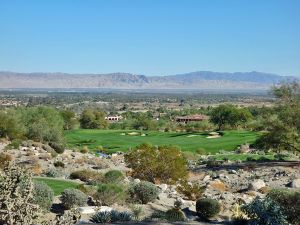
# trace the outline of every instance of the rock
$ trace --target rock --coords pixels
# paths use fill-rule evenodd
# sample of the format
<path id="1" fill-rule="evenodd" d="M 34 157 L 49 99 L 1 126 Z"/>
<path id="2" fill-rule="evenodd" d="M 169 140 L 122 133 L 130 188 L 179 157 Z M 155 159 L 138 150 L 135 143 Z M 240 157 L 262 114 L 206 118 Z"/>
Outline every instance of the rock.
<path id="1" fill-rule="evenodd" d="M 168 188 L 168 185 L 166 184 L 160 184 L 159 187 L 164 193 Z"/>
<path id="2" fill-rule="evenodd" d="M 300 179 L 294 179 L 291 183 L 291 187 L 294 188 L 300 188 Z"/>
<path id="3" fill-rule="evenodd" d="M 248 189 L 251 190 L 257 191 L 258 190 L 266 186 L 265 182 L 263 180 L 259 179 L 258 179 L 256 180 L 255 180 L 249 184 Z"/>
<path id="4" fill-rule="evenodd" d="M 203 182 L 206 182 L 210 180 L 211 179 L 210 175 L 206 175 L 203 179 Z"/>
<path id="5" fill-rule="evenodd" d="M 230 172 L 228 173 L 233 174 L 237 174 L 237 171 L 235 170 L 230 170 Z"/>
<path id="6" fill-rule="evenodd" d="M 99 210 L 99 207 L 93 206 L 86 206 L 84 207 L 79 207 L 78 210 L 81 214 L 92 214 L 96 212 L 96 210 L 101 212 L 108 211 L 108 212 L 112 210 L 112 208 L 105 206 L 101 206 Z"/>
<path id="7" fill-rule="evenodd" d="M 140 183 L 141 182 L 140 179 L 134 179 L 133 182 L 136 183 Z"/>

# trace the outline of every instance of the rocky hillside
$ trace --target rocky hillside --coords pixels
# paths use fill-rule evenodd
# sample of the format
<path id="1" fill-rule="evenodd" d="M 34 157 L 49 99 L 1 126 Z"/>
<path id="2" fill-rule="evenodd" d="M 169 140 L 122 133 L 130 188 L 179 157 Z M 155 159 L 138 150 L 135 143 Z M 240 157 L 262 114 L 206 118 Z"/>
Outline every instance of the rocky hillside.
<path id="1" fill-rule="evenodd" d="M 167 76 L 153 76 L 137 75 L 126 73 L 96 74 L 78 74 L 56 73 L 26 73 L 4 72 L 0 72 L 0 88 L 75 88 L 98 88 L 121 89 L 190 89 L 213 90 L 265 90 L 270 88 L 270 86 L 284 80 L 289 80 L 298 79 L 300 78 L 289 77 L 272 74 L 257 72 L 249 72 L 223 73 L 203 71 Z"/>

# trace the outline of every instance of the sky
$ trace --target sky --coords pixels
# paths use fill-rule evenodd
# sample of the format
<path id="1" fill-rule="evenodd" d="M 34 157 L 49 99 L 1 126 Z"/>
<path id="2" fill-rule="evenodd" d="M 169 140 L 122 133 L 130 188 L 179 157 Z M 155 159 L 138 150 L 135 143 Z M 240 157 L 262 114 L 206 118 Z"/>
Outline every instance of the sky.
<path id="1" fill-rule="evenodd" d="M 79 73 L 99 73 L 122 72 L 149 75 L 168 75 L 196 71 L 236 72 L 257 71 L 274 73 L 284 75 L 300 76 L 300 0 L 104 0 L 0 0 L 0 70 L 22 72 L 56 72 Z"/>

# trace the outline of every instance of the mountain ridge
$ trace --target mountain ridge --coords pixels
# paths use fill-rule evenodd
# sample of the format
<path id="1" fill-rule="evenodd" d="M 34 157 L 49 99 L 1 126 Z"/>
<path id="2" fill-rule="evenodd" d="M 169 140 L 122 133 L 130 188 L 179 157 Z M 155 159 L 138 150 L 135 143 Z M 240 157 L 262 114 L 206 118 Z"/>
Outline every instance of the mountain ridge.
<path id="1" fill-rule="evenodd" d="M 119 73 L 95 74 L 88 73 L 86 74 L 80 74 L 62 73 L 58 72 L 54 73 L 44 73 L 40 72 L 30 73 L 22 73 L 6 71 L 0 71 L 0 88 L 4 89 L 8 88 L 12 89 L 17 88 L 97 88 L 124 89 L 192 89 L 233 90 L 242 90 L 246 89 L 261 90 L 267 90 L 273 85 L 283 81 L 294 80 L 300 80 L 299 78 L 290 76 L 281 76 L 276 74 L 259 72 L 255 71 L 249 72 L 236 72 L 232 73 L 226 72 L 198 71 L 180 74 L 163 76 L 149 76 L 137 74 L 117 72 Z"/>

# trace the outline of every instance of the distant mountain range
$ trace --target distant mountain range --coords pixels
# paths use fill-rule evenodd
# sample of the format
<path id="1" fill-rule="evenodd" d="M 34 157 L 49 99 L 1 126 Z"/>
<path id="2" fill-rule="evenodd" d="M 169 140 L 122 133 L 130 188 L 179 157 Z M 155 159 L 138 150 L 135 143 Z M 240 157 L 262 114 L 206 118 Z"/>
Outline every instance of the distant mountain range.
<path id="1" fill-rule="evenodd" d="M 75 89 L 79 88 L 87 89 L 91 88 L 110 89 L 183 89 L 210 90 L 254 90 L 267 90 L 273 85 L 282 81 L 293 80 L 300 80 L 299 78 L 259 72 L 244 72 L 226 73 L 205 71 L 201 71 L 175 75 L 163 76 L 154 76 L 136 75 L 128 73 L 93 74 L 78 74 L 56 73 L 21 73 L 0 71 L 0 88 L 4 89 L 27 88 L 54 88 Z"/>

